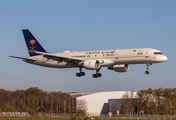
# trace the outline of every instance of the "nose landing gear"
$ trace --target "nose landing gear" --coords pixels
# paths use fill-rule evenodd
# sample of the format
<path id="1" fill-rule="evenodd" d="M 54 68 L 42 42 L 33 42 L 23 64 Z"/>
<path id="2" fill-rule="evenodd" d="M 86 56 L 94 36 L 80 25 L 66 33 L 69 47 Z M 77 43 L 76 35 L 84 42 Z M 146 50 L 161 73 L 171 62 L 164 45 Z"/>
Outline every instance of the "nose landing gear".
<path id="1" fill-rule="evenodd" d="M 149 74 L 149 71 L 145 71 L 145 74 Z"/>
<path id="2" fill-rule="evenodd" d="M 149 67 L 150 64 L 149 63 L 145 65 L 147 66 L 145 73 L 145 74 L 149 74 L 149 71 L 147 70 L 151 69 Z"/>

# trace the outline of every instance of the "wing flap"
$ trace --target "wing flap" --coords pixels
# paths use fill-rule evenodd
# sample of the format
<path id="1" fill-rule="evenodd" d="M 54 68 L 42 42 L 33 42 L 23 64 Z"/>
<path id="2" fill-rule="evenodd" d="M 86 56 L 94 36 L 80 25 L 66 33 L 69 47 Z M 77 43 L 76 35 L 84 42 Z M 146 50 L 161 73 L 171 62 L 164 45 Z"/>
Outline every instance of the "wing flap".
<path id="1" fill-rule="evenodd" d="M 85 59 L 72 57 L 64 56 L 56 55 L 50 54 L 46 54 L 42 56 L 46 57 L 44 58 L 52 59 L 58 61 L 62 60 L 65 61 L 65 60 L 68 61 L 73 61 L 71 60 L 76 61 L 82 61 Z"/>
<path id="2" fill-rule="evenodd" d="M 35 51 L 35 53 L 43 54 L 43 58 L 44 56 L 45 58 L 54 60 L 58 61 L 71 62 L 80 62 L 84 60 L 83 58 L 79 58 L 67 56 L 58 55 L 54 54 L 47 53 Z"/>

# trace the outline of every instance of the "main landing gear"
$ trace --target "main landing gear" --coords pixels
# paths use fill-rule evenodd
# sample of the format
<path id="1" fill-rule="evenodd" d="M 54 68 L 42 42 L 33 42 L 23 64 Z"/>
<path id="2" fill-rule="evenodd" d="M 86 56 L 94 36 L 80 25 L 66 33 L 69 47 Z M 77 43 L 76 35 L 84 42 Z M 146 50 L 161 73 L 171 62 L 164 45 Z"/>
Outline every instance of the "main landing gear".
<path id="1" fill-rule="evenodd" d="M 152 64 L 148 64 L 150 63 L 146 64 L 147 68 L 146 69 L 145 74 L 149 74 L 149 70 L 148 72 L 149 68 L 149 65 L 153 65 Z"/>
<path id="2" fill-rule="evenodd" d="M 93 74 L 92 77 L 94 78 L 101 77 L 101 73 L 95 73 L 97 74 Z"/>
<path id="3" fill-rule="evenodd" d="M 82 72 L 82 68 L 79 68 L 80 72 L 78 73 L 76 73 L 77 78 L 78 77 L 85 76 L 85 72 Z"/>
<path id="4" fill-rule="evenodd" d="M 103 76 L 100 74 L 102 73 L 97 73 L 100 71 L 100 68 L 96 70 L 96 74 L 93 74 L 92 77 L 95 78 Z"/>
<path id="5" fill-rule="evenodd" d="M 100 71 L 100 68 L 96 70 L 96 74 L 93 74 L 92 76 L 93 78 L 97 78 L 102 76 L 101 73 L 97 73 Z M 79 68 L 79 71 L 81 72 L 76 73 L 77 78 L 78 77 L 85 76 L 85 72 L 82 72 L 82 68 Z"/>

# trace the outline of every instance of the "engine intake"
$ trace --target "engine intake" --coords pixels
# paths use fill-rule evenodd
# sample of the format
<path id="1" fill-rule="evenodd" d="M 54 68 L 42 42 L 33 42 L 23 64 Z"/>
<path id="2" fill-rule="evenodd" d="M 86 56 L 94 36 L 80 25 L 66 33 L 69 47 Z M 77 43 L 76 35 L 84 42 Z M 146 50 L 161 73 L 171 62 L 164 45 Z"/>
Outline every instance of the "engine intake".
<path id="1" fill-rule="evenodd" d="M 127 72 L 129 68 L 128 64 L 122 64 L 120 65 L 116 65 L 108 67 L 109 70 L 114 70 L 116 72 Z"/>
<path id="2" fill-rule="evenodd" d="M 97 60 L 88 60 L 84 62 L 84 68 L 90 70 L 96 70 L 100 68 L 100 62 Z"/>

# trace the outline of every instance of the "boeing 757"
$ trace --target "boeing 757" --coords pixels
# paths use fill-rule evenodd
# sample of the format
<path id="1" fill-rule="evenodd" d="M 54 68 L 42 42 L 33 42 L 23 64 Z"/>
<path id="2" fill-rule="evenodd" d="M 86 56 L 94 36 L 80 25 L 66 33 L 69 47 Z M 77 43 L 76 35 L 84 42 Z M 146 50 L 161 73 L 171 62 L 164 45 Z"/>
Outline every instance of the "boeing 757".
<path id="1" fill-rule="evenodd" d="M 53 68 L 79 68 L 80 72 L 76 73 L 77 78 L 85 75 L 85 72 L 82 72 L 82 68 L 84 68 L 90 70 L 96 70 L 96 74 L 92 74 L 93 78 L 101 77 L 101 73 L 99 73 L 101 67 L 106 67 L 110 70 L 114 70 L 116 72 L 127 72 L 130 64 L 146 64 L 146 69 L 145 74 L 149 74 L 149 66 L 153 64 L 154 63 L 159 63 L 163 62 L 167 60 L 167 57 L 160 51 L 156 49 L 150 48 L 145 48 L 125 49 L 104 50 L 88 51 L 83 51 L 79 52 L 75 51 L 71 52 L 69 51 L 65 51 L 61 53 L 50 53 L 46 51 L 32 34 L 28 29 L 23 29 L 25 30 L 22 30 L 30 57 L 26 58 L 23 57 L 9 56 L 10 57 L 21 59 L 25 62 L 36 65 Z"/>

